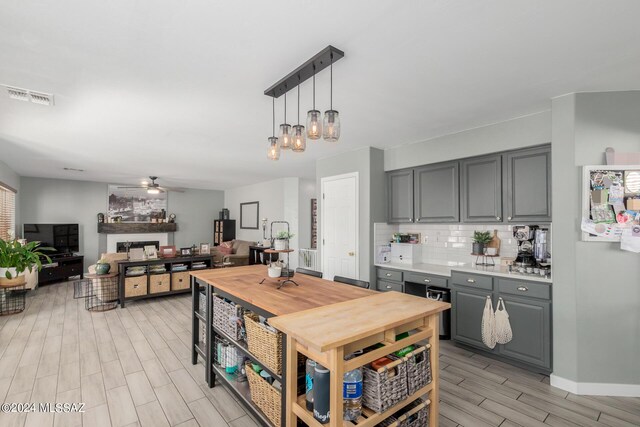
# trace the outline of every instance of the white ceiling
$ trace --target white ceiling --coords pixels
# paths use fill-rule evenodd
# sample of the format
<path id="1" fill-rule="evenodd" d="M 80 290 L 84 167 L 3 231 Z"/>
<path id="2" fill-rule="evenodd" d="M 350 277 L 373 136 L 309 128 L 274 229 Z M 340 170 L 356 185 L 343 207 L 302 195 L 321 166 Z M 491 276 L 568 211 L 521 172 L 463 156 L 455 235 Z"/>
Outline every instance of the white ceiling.
<path id="1" fill-rule="evenodd" d="M 314 177 L 314 160 L 365 146 L 386 148 L 548 109 L 551 97 L 578 91 L 638 89 L 640 72 L 640 2 L 635 0 L 520 0 L 300 1 L 202 1 L 132 0 L 51 2 L 4 0 L 0 14 L 0 83 L 56 94 L 56 105 L 52 108 L 11 100 L 0 93 L 0 158 L 22 175 L 117 182 L 136 182 L 150 174 L 159 175 L 161 184 L 197 188 L 225 189 L 285 176 Z M 271 131 L 271 101 L 262 91 L 329 43 L 345 51 L 345 57 L 334 66 L 334 107 L 342 114 L 342 136 L 338 145 L 311 141 L 305 154 L 284 153 L 279 163 L 266 160 L 267 139 Z M 317 77 L 317 107 L 328 110 L 328 69 Z M 301 86 L 301 121 L 311 103 L 311 81 Z M 289 122 L 294 122 L 295 102 L 290 97 Z M 277 122 L 282 121 L 282 101 L 277 104 Z M 85 173 L 64 171 L 64 167 L 83 168 Z"/>

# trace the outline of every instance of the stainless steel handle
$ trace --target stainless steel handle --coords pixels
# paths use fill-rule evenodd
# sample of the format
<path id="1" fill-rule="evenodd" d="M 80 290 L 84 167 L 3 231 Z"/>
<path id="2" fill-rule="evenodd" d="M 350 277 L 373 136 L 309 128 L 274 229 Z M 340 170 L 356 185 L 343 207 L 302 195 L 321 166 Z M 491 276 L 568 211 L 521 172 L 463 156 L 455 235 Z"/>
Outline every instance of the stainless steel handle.
<path id="1" fill-rule="evenodd" d="M 410 222 L 413 222 L 413 218 L 409 218 Z"/>
<path id="2" fill-rule="evenodd" d="M 388 277 L 391 277 L 393 275 L 390 273 L 386 273 L 387 278 Z"/>
<path id="3" fill-rule="evenodd" d="M 475 283 L 475 280 L 473 279 L 467 279 L 467 282 L 470 283 Z"/>
<path id="4" fill-rule="evenodd" d="M 392 286 L 388 285 L 387 284 L 386 289 L 392 289 Z"/>
<path id="5" fill-rule="evenodd" d="M 431 280 L 429 279 L 424 279 L 424 282 L 429 283 L 431 283 Z"/>
<path id="6" fill-rule="evenodd" d="M 528 288 L 524 286 L 520 286 L 516 289 L 519 291 L 525 292 L 528 291 Z"/>
<path id="7" fill-rule="evenodd" d="M 499 221 L 502 219 L 500 218 L 502 217 L 498 216 L 495 218 Z"/>
<path id="8" fill-rule="evenodd" d="M 508 220 L 511 221 L 512 219 L 511 215 L 510 217 L 509 215 Z"/>

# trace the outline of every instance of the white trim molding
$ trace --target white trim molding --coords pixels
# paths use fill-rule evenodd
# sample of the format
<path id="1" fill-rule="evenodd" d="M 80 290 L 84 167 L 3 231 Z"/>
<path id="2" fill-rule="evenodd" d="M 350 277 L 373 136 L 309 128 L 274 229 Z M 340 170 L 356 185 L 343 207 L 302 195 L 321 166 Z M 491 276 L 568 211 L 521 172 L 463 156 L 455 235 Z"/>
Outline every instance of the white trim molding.
<path id="1" fill-rule="evenodd" d="M 570 380 L 551 374 L 550 377 L 550 385 L 557 388 L 570 392 L 577 395 L 617 396 L 630 397 L 640 397 L 640 384 L 624 384 L 602 383 L 595 383 L 577 382 Z"/>

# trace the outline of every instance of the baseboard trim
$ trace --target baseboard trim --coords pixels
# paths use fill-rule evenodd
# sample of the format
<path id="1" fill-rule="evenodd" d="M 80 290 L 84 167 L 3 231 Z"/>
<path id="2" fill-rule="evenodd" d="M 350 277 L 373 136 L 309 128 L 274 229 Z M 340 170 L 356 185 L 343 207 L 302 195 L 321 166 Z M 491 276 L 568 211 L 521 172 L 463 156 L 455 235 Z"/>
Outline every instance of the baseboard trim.
<path id="1" fill-rule="evenodd" d="M 630 384 L 595 383 L 577 382 L 570 380 L 551 374 L 550 377 L 550 385 L 572 393 L 578 395 L 620 396 L 627 397 L 640 397 L 640 385 Z"/>

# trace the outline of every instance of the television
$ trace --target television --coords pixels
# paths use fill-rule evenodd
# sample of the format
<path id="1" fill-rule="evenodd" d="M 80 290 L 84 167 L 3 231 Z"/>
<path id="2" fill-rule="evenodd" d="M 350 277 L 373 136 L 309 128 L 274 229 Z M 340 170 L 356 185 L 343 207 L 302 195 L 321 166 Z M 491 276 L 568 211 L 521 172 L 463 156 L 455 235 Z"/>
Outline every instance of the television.
<path id="1" fill-rule="evenodd" d="M 79 251 L 79 228 L 78 224 L 23 224 L 23 238 L 29 242 L 34 241 L 39 241 L 43 247 L 51 247 L 57 251 L 50 255 L 55 255 L 68 254 Z"/>

